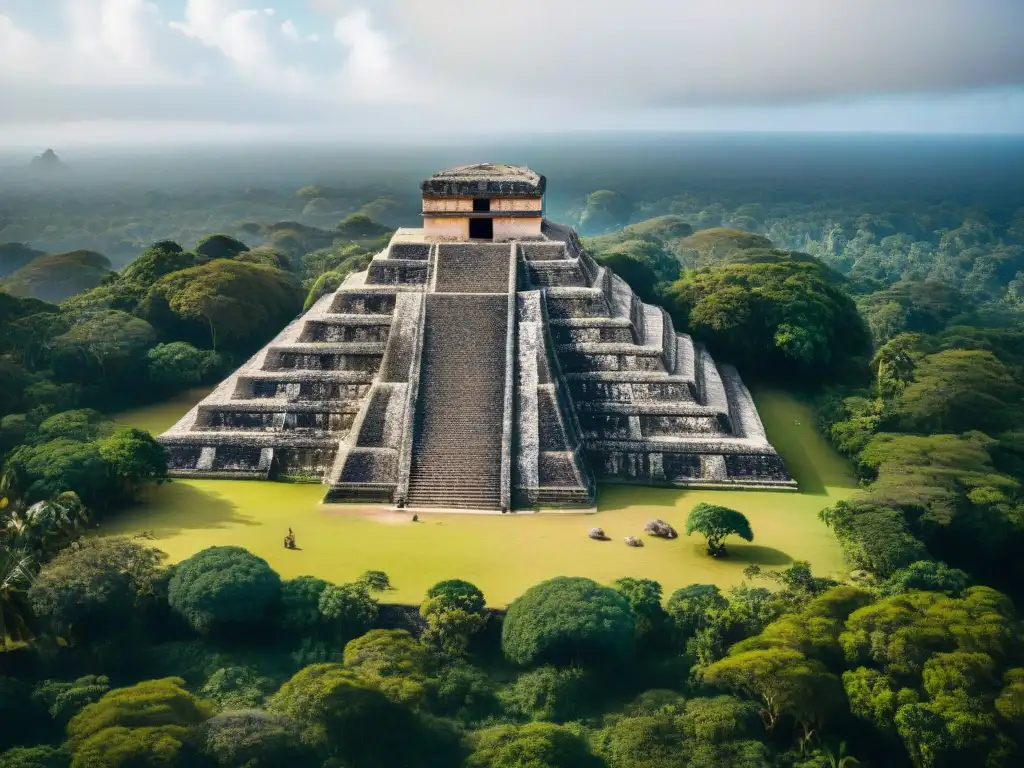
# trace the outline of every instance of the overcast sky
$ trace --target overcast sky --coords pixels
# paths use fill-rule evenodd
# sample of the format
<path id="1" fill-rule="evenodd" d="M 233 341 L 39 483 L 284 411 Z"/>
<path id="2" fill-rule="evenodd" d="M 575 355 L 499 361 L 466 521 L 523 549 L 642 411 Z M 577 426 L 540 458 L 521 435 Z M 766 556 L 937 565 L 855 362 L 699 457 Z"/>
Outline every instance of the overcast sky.
<path id="1" fill-rule="evenodd" d="M 345 137 L 430 140 L 439 135 L 620 129 L 726 131 L 1024 132 L 1024 0 L 195 0 L 0 0 L 0 148 L 17 146 L 263 140 L 319 141 Z"/>

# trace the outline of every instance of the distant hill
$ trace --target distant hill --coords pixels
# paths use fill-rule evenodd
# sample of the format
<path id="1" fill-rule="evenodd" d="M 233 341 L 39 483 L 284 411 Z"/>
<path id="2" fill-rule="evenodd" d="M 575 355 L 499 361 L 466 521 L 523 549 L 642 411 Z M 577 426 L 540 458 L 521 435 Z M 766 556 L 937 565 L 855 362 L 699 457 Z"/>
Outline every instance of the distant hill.
<path id="1" fill-rule="evenodd" d="M 15 242 L 0 243 L 0 278 L 11 274 L 35 259 L 45 255 L 44 251 L 37 250 L 23 243 Z"/>
<path id="2" fill-rule="evenodd" d="M 66 253 L 40 256 L 14 272 L 0 282 L 0 287 L 15 296 L 33 298 L 56 303 L 79 293 L 95 288 L 113 273 L 110 260 L 102 254 L 93 251 L 79 250 Z"/>
<path id="3" fill-rule="evenodd" d="M 46 174 L 63 172 L 67 170 L 67 166 L 63 163 L 52 149 L 47 149 L 44 153 L 33 158 L 29 165 L 31 171 L 35 173 L 44 173 Z"/>

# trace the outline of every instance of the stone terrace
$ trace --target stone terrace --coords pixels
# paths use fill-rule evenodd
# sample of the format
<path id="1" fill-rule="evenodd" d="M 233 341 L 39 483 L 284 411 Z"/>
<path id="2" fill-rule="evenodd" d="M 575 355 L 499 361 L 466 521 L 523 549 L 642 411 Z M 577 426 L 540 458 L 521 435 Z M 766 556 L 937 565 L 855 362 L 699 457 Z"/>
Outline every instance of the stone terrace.
<path id="1" fill-rule="evenodd" d="M 161 436 L 173 476 L 308 480 L 328 483 L 326 501 L 369 501 L 413 508 L 460 508 L 495 512 L 549 506 L 593 507 L 596 481 L 702 487 L 796 488 L 777 453 L 768 442 L 750 394 L 733 366 L 716 364 L 706 348 L 675 330 L 666 311 L 640 301 L 626 283 L 587 255 L 573 229 L 544 222 L 541 237 L 504 243 L 433 241 L 420 230 L 401 229 L 364 272 L 351 275 L 335 293 L 322 298 Z M 535 194 L 539 181 L 519 171 L 493 181 L 498 190 Z M 460 178 L 456 168 L 448 177 L 435 177 L 437 188 L 481 181 Z"/>

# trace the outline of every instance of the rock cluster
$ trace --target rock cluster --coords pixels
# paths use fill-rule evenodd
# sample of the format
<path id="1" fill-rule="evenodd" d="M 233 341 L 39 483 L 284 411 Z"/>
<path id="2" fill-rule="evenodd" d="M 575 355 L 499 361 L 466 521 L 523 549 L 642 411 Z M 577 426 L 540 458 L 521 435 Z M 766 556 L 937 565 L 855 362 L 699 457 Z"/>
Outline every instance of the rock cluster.
<path id="1" fill-rule="evenodd" d="M 678 537 L 677 531 L 670 525 L 664 521 L 659 519 L 648 521 L 644 528 L 644 532 L 651 536 L 668 539 L 674 539 Z"/>

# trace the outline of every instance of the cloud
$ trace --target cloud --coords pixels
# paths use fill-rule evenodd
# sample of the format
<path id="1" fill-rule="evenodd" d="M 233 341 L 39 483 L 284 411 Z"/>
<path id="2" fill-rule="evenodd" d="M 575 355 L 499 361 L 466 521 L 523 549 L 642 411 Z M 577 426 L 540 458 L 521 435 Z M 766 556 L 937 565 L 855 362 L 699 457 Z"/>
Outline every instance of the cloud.
<path id="1" fill-rule="evenodd" d="M 517 0 L 513 3 L 482 3 L 477 0 L 396 0 L 395 18 L 409 42 L 408 52 L 427 73 L 444 83 L 492 87 L 494 94 L 541 92 L 619 107 L 680 105 L 785 103 L 882 93 L 928 92 L 1023 84 L 1024 50 L 1019 33 L 1024 27 L 1024 2 L 1017 0 L 690 0 Z"/>
<path id="2" fill-rule="evenodd" d="M 43 39 L 18 26 L 13 17 L 0 15 L 0 73 L 13 80 L 62 85 L 102 84 L 113 86 L 161 85 L 185 79 L 159 62 L 156 55 L 162 44 L 158 37 L 162 22 L 156 5 L 145 0 L 86 0 L 59 6 L 59 19 L 64 22 L 65 36 L 55 39 Z"/>
<path id="3" fill-rule="evenodd" d="M 716 114 L 821 102 L 856 103 L 887 94 L 950 94 L 1024 85 L 1024 47 L 1018 40 L 1024 21 L 1023 0 L 531 0 L 498 3 L 467 0 L 310 0 L 302 4 L 280 0 L 183 0 L 172 13 L 169 3 L 146 0 L 47 0 L 11 0 L 1 3 L 0 56 L 0 123 L 161 120 L 312 125 L 415 131 L 523 126 L 545 132 L 586 125 L 592 120 L 625 125 L 671 119 L 684 126 L 683 109 L 713 123 Z"/>

